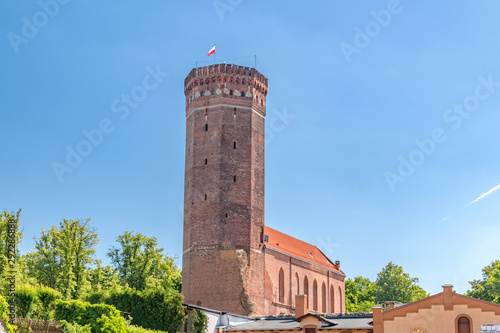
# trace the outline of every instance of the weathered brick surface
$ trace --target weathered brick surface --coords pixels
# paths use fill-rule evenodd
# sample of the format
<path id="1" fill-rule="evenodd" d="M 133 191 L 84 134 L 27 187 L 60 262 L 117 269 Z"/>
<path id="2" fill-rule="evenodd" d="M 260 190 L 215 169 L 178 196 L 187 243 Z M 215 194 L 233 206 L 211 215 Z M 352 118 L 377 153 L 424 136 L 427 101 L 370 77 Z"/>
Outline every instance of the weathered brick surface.
<path id="1" fill-rule="evenodd" d="M 308 262 L 278 252 L 264 246 L 264 142 L 267 84 L 267 79 L 254 69 L 229 65 L 213 65 L 192 70 L 185 80 L 186 112 L 186 147 L 182 289 L 185 303 L 246 315 L 267 315 L 293 312 L 293 301 L 296 293 L 304 293 L 304 278 L 309 280 L 309 308 L 313 309 L 313 284 L 316 279 L 318 289 L 318 311 L 322 312 L 322 284 L 326 284 L 326 312 L 345 312 L 344 297 L 344 275 Z M 280 269 L 284 270 L 285 302 L 279 302 L 278 278 Z M 300 286 L 297 291 L 295 274 L 298 274 Z M 330 287 L 333 291 L 334 299 L 332 305 Z"/>
<path id="2" fill-rule="evenodd" d="M 267 92 L 267 79 L 255 70 L 238 66 L 224 65 L 215 65 L 192 70 L 185 81 L 186 109 L 186 153 L 183 262 L 183 294 L 187 303 L 244 314 L 258 314 L 263 312 L 263 274 L 262 231 L 264 223 L 264 134 L 265 100 Z"/>

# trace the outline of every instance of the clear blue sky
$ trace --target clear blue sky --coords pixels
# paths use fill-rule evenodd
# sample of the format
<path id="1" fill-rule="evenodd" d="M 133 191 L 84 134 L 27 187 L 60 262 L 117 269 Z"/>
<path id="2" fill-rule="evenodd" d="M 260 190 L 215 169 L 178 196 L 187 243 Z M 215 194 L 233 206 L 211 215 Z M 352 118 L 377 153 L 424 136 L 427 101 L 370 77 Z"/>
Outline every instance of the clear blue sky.
<path id="1" fill-rule="evenodd" d="M 130 230 L 154 236 L 170 255 L 181 256 L 185 129 L 183 80 L 196 63 L 211 64 L 206 52 L 217 43 L 217 60 L 252 67 L 257 54 L 257 67 L 269 80 L 266 157 L 266 225 L 319 246 L 333 260 L 339 260 L 348 278 L 360 275 L 373 279 L 390 260 L 400 265 L 429 292 L 440 292 L 442 283 L 452 283 L 458 292 L 466 292 L 470 280 L 480 278 L 482 268 L 500 256 L 500 191 L 492 192 L 466 208 L 462 208 L 500 184 L 500 68 L 499 1 L 394 1 L 260 1 L 238 0 L 195 1 L 61 1 L 56 7 L 53 1 L 8 1 L 2 2 L 0 16 L 1 112 L 0 208 L 12 211 L 22 208 L 22 222 L 25 237 L 20 250 L 25 253 L 33 248 L 33 237 L 60 220 L 90 217 L 99 234 L 98 255 L 101 259 L 123 231 Z M 67 164 L 68 147 L 86 154 L 79 160 L 73 156 Z M 133 94 L 138 98 L 127 106 L 121 98 Z M 94 133 L 94 144 L 87 145 L 84 132 Z"/>

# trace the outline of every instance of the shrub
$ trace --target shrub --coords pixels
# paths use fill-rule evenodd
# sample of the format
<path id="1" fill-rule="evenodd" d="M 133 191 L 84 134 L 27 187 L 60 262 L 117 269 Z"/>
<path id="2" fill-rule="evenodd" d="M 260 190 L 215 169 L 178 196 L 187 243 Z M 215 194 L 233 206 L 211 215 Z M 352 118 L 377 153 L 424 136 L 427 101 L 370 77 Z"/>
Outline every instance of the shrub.
<path id="1" fill-rule="evenodd" d="M 93 304 L 76 300 L 68 301 L 57 300 L 55 304 L 55 319 L 61 321 L 65 321 L 72 324 L 77 324 L 83 326 L 90 323 L 91 333 L 129 333 L 129 329 L 125 324 L 125 320 L 117 309 L 111 305 L 101 304 Z"/>
<path id="2" fill-rule="evenodd" d="M 139 326 L 131 325 L 129 327 L 131 331 L 129 332 L 132 333 L 167 333 L 164 331 L 157 330 L 147 329 Z"/>
<path id="3" fill-rule="evenodd" d="M 8 317 L 9 313 L 9 306 L 7 302 L 4 297 L 0 295 L 0 318 L 3 322 L 6 329 L 8 333 L 14 333 L 14 331 L 18 328 L 14 325 L 10 325 Z"/>
<path id="4" fill-rule="evenodd" d="M 38 301 L 37 291 L 35 287 L 27 284 L 23 284 L 16 288 L 15 294 L 14 294 L 17 312 L 19 317 L 28 318 L 33 309 Z"/>
<path id="5" fill-rule="evenodd" d="M 90 324 L 85 325 L 81 325 L 74 323 L 67 323 L 69 322 L 63 320 L 62 323 L 62 329 L 63 333 L 91 333 L 91 329 Z"/>
<path id="6" fill-rule="evenodd" d="M 46 286 L 42 286 L 37 289 L 37 297 L 39 301 L 39 305 L 42 311 L 40 312 L 39 317 L 46 320 L 54 319 L 55 301 L 62 298 L 62 294 L 58 291 Z"/>
<path id="7" fill-rule="evenodd" d="M 105 301 L 108 304 L 112 304 L 118 309 L 131 313 L 132 318 L 132 324 L 140 326 L 149 329 L 166 331 L 170 333 L 180 332 L 179 331 L 186 318 L 185 312 L 185 308 L 182 304 L 182 295 L 177 292 L 167 292 L 163 290 L 148 290 L 142 292 L 129 288 L 124 290 L 112 293 Z"/>

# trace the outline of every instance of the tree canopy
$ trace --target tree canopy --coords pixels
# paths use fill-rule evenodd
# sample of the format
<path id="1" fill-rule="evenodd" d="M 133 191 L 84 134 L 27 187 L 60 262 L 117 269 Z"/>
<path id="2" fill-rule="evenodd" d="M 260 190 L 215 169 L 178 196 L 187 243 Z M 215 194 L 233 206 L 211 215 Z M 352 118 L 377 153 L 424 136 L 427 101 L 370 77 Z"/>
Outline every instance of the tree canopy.
<path id="1" fill-rule="evenodd" d="M 466 295 L 472 297 L 486 301 L 500 304 L 500 260 L 495 260 L 489 265 L 483 268 L 482 273 L 482 280 L 475 280 L 468 282 L 471 286 L 471 290 L 467 291 Z"/>
<path id="2" fill-rule="evenodd" d="M 373 307 L 376 305 L 375 300 L 373 293 L 375 287 L 375 283 L 366 278 L 360 276 L 353 279 L 355 280 L 347 279 L 345 282 L 345 288 L 346 310 L 348 312 L 371 312 Z"/>
<path id="3" fill-rule="evenodd" d="M 157 240 L 155 237 L 148 237 L 140 233 L 134 233 L 126 231 L 117 237 L 118 247 L 114 247 L 108 251 L 107 255 L 111 260 L 112 264 L 118 273 L 121 282 L 129 286 L 138 290 L 143 290 L 148 287 L 162 288 L 166 290 L 173 289 L 180 291 L 181 277 L 181 273 L 174 263 L 174 259 L 163 254 L 164 249 L 158 247 Z"/>
<path id="4" fill-rule="evenodd" d="M 404 272 L 402 267 L 391 262 L 389 262 L 377 276 L 375 283 L 374 294 L 375 302 L 380 303 L 387 301 L 395 301 L 403 303 L 408 303 L 427 297 L 429 294 L 418 285 L 419 279 L 415 277 L 410 277 L 410 275 Z"/>

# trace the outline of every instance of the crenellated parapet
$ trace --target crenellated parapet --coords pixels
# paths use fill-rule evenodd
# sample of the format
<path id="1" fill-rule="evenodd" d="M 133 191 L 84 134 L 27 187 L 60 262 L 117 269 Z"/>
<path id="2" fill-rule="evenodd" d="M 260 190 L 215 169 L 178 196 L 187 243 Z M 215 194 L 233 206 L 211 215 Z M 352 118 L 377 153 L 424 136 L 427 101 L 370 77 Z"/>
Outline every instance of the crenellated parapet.
<path id="1" fill-rule="evenodd" d="M 229 64 L 216 64 L 209 66 L 194 68 L 185 79 L 185 86 L 184 91 L 186 98 L 186 105 L 188 109 L 191 103 L 221 98 L 242 99 L 251 103 L 257 107 L 261 107 L 265 108 L 268 81 L 266 77 L 253 68 Z"/>

